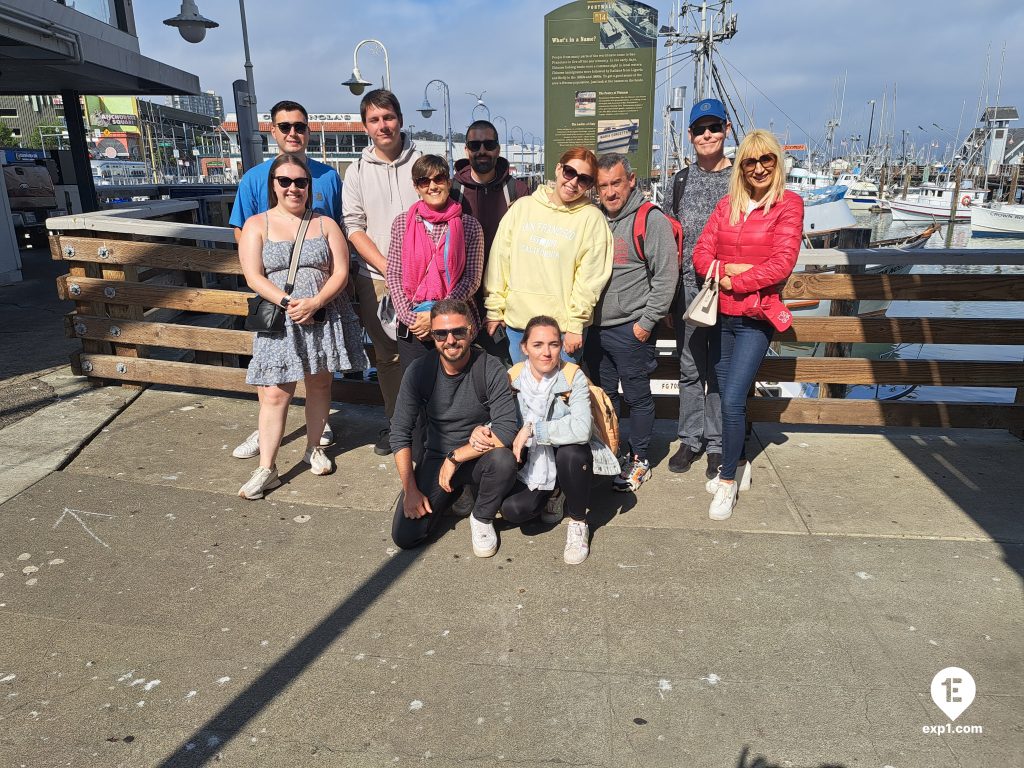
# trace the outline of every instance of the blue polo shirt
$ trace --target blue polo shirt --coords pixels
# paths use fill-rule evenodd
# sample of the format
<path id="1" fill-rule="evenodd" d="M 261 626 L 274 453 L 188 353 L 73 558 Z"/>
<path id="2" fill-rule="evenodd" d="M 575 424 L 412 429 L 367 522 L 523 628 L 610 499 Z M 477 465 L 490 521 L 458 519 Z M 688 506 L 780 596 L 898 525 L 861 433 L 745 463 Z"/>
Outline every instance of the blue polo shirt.
<path id="1" fill-rule="evenodd" d="M 264 212 L 268 209 L 268 180 L 270 168 L 275 159 L 270 159 L 251 169 L 244 174 L 239 183 L 229 222 L 234 227 L 242 228 L 246 220 L 253 215 Z M 331 218 L 340 224 L 342 216 L 342 181 L 336 170 L 325 164 L 308 157 L 307 161 L 313 180 L 312 188 L 313 192 L 312 204 L 313 210 Z"/>

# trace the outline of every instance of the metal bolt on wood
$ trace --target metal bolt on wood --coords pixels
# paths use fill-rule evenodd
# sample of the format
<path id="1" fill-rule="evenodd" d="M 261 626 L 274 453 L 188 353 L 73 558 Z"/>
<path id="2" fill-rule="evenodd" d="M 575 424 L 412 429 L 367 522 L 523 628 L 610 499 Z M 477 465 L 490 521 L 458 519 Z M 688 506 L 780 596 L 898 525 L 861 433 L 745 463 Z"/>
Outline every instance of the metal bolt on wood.
<path id="1" fill-rule="evenodd" d="M 106 246 L 102 246 L 98 248 L 97 254 L 101 258 L 108 258 L 109 254 L 109 250 Z"/>
<path id="2" fill-rule="evenodd" d="M 93 364 L 89 361 L 85 361 L 81 364 L 81 368 L 84 373 L 88 373 L 92 372 L 93 368 Z"/>
<path id="3" fill-rule="evenodd" d="M 112 287 L 106 287 L 104 290 L 104 296 L 109 299 L 112 299 L 116 297 L 116 289 Z"/>
<path id="4" fill-rule="evenodd" d="M 109 330 L 109 334 L 114 337 L 119 337 L 121 334 L 121 329 L 117 326 L 111 326 Z"/>
<path id="5" fill-rule="evenodd" d="M 84 323 L 80 322 L 76 322 L 74 325 L 74 329 L 77 335 L 84 335 L 87 331 L 87 327 Z"/>
<path id="6" fill-rule="evenodd" d="M 65 256 L 69 258 L 73 258 L 75 254 L 75 250 L 73 246 L 68 246 L 64 248 L 64 252 Z"/>
<path id="7" fill-rule="evenodd" d="M 126 374 L 128 370 L 127 364 L 123 363 L 118 363 L 116 367 L 117 372 L 122 374 Z"/>
<path id="8" fill-rule="evenodd" d="M 77 284 L 71 283 L 68 289 L 70 294 L 77 296 L 81 294 L 81 287 Z"/>

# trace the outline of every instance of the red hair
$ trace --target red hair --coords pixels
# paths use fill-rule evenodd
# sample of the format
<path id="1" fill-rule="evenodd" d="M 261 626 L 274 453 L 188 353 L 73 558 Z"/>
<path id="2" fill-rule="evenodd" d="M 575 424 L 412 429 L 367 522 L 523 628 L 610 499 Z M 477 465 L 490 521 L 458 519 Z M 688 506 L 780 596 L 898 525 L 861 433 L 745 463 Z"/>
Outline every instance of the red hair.
<path id="1" fill-rule="evenodd" d="M 571 160 L 578 160 L 587 163 L 590 167 L 591 174 L 596 173 L 597 167 L 597 158 L 594 152 L 585 147 L 577 146 L 569 149 L 560 157 L 559 164 L 564 165 Z"/>

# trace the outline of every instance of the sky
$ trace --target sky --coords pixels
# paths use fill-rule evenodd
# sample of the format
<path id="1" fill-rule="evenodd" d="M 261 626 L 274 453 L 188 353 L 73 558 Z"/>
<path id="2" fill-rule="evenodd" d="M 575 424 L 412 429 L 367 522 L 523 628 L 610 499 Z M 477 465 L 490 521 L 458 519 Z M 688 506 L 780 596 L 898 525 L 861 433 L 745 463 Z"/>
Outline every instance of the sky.
<path id="1" fill-rule="evenodd" d="M 845 96 L 836 142 L 857 134 L 866 142 L 872 99 L 876 102 L 872 131 L 877 142 L 885 100 L 885 133 L 893 134 L 895 145 L 939 143 L 936 155 L 978 123 L 979 103 L 1013 105 L 1024 111 L 1024 49 L 1010 37 L 1024 28 L 1024 1 L 1004 0 L 735 0 L 730 11 L 738 15 L 738 33 L 719 48 L 725 68 L 756 127 L 770 128 L 791 143 L 820 143 L 826 120 L 836 114 L 845 76 Z M 544 59 L 543 52 L 544 15 L 563 3 L 546 0 L 287 0 L 246 0 L 246 10 L 259 112 L 283 97 L 298 100 L 311 112 L 358 112 L 358 99 L 340 85 L 351 73 L 353 49 L 361 39 L 376 38 L 387 47 L 393 89 L 402 102 L 407 126 L 443 132 L 441 110 L 427 120 L 417 113 L 428 79 L 441 78 L 450 86 L 453 128 L 460 131 L 469 123 L 478 92 L 491 111 L 539 138 L 543 132 Z M 220 23 L 201 44 L 189 44 L 161 21 L 179 12 L 176 0 L 146 0 L 133 4 L 142 54 L 198 75 L 203 89 L 213 89 L 225 98 L 225 111 L 232 112 L 231 82 L 245 76 L 239 5 L 235 0 L 196 0 L 201 14 Z M 385 59 L 376 46 L 366 45 L 359 52 L 359 67 L 367 80 L 380 81 Z M 676 64 L 673 82 L 693 92 L 692 68 Z M 659 9 L 659 25 L 668 24 L 673 0 L 648 3 Z M 659 115 L 667 71 L 656 75 Z M 659 45 L 659 70 L 665 66 L 666 49 Z M 440 93 L 433 87 L 428 96 L 440 108 Z"/>

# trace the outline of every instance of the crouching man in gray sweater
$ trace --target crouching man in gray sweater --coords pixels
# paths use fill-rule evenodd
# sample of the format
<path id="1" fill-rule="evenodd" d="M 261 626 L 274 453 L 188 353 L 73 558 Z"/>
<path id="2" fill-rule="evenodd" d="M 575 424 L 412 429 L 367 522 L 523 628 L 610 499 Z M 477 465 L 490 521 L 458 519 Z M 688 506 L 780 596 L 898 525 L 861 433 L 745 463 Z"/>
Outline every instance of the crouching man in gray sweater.
<path id="1" fill-rule="evenodd" d="M 437 302 L 431 310 L 431 333 L 437 351 L 415 360 L 404 374 L 391 424 L 390 442 L 403 488 L 394 513 L 392 537 L 396 545 L 406 550 L 424 543 L 465 484 L 479 486 L 470 522 L 473 551 L 478 558 L 494 556 L 498 545 L 493 522 L 501 504 L 516 480 L 517 464 L 510 448 L 517 432 L 517 413 L 506 370 L 500 360 L 470 346 L 478 329 L 474 328 L 468 306 L 460 300 L 448 299 Z M 412 447 L 414 425 L 421 411 L 426 421 L 424 458 L 413 470 Z M 490 442 L 471 442 L 473 428 L 487 423 L 490 428 Z"/>
<path id="2" fill-rule="evenodd" d="M 655 419 L 655 406 L 649 379 L 658 364 L 653 333 L 658 321 L 668 313 L 679 277 L 678 251 L 668 219 L 658 210 L 649 211 L 642 253 L 638 253 L 633 234 L 638 212 L 645 200 L 636 186 L 636 178 L 625 155 L 611 152 L 598 158 L 597 187 L 601 205 L 613 234 L 614 252 L 611 277 L 594 310 L 594 318 L 586 339 L 584 358 L 592 381 L 603 388 L 618 411 L 620 398 L 618 390 L 621 381 L 623 398 L 630 409 L 629 426 L 629 456 L 621 474 L 613 479 L 612 489 L 623 492 L 635 491 L 652 475 L 647 453 Z"/>

